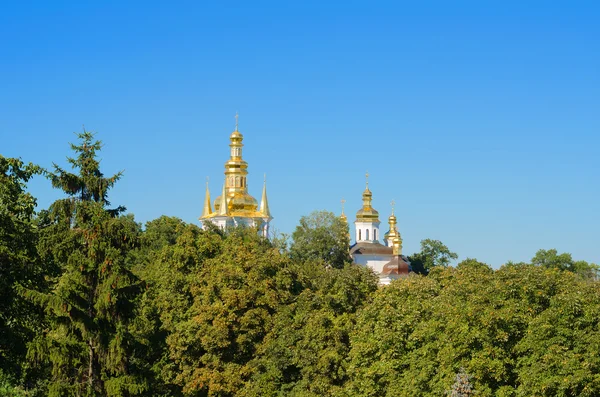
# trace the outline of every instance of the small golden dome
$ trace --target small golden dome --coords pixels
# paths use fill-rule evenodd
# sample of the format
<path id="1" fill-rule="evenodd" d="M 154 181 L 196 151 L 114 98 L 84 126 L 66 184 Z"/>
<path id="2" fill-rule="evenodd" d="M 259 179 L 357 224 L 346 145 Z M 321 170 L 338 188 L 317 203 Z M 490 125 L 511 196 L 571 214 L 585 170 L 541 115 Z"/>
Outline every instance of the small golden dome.
<path id="1" fill-rule="evenodd" d="M 363 200 L 363 207 L 357 211 L 356 216 L 356 221 L 361 222 L 379 222 L 379 215 L 378 211 L 373 208 L 371 204 L 372 198 L 372 192 L 367 187 L 362 194 Z"/>
<path id="2" fill-rule="evenodd" d="M 236 130 L 231 133 L 230 138 L 233 141 L 240 141 L 243 139 L 243 135 L 238 131 Z"/>
<path id="3" fill-rule="evenodd" d="M 378 220 L 379 216 L 379 215 L 378 211 L 371 207 L 372 206 L 366 207 L 363 206 L 356 214 L 357 221 L 365 220 L 368 221 L 374 220 Z"/>

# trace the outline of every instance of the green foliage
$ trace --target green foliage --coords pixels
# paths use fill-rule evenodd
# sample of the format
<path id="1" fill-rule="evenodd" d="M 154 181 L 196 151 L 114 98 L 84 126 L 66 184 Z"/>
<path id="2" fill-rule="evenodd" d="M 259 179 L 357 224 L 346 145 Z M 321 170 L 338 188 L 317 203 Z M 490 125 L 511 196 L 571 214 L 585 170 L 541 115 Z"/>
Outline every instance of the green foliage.
<path id="1" fill-rule="evenodd" d="M 40 312 L 19 294 L 19 289 L 39 287 L 43 284 L 43 273 L 36 247 L 38 237 L 33 217 L 36 201 L 26 190 L 26 183 L 35 175 L 40 174 L 44 171 L 36 165 L 23 163 L 20 159 L 6 158 L 0 155 L 0 367 L 3 371 L 3 380 L 10 376 L 15 383 L 23 374 L 25 363 L 26 344 L 39 329 L 41 318 Z"/>
<path id="2" fill-rule="evenodd" d="M 375 396 L 440 396 L 451 387 L 457 368 L 464 367 L 472 377 L 473 388 L 482 396 L 541 395 L 597 395 L 600 391 L 593 374 L 598 372 L 597 348 L 598 304 L 600 297 L 597 284 L 576 277 L 570 273 L 526 265 L 506 266 L 495 272 L 470 260 L 456 268 L 437 268 L 427 277 L 417 276 L 397 281 L 375 293 L 373 302 L 359 312 L 356 329 L 351 335 L 350 380 L 346 386 L 346 395 Z"/>
<path id="3" fill-rule="evenodd" d="M 242 228 L 230 230 L 225 234 L 214 231 L 202 231 L 197 226 L 188 225 L 183 228 L 174 245 L 166 245 L 147 269 L 146 276 L 150 286 L 154 287 L 150 303 L 159 315 L 160 329 L 167 333 L 166 350 L 171 367 L 161 369 L 160 375 L 166 384 L 179 384 L 185 394 L 234 395 L 239 391 L 251 372 L 250 362 L 255 355 L 257 347 L 271 327 L 273 315 L 280 304 L 288 299 L 294 284 L 293 276 L 288 269 L 288 260 L 266 240 L 258 236 L 254 231 Z"/>
<path id="4" fill-rule="evenodd" d="M 131 371 L 128 359 L 128 346 L 131 337 L 126 327 L 132 315 L 132 306 L 139 283 L 130 271 L 130 252 L 137 244 L 140 229 L 131 217 L 118 216 L 125 208 L 108 209 L 107 192 L 120 177 L 120 173 L 106 179 L 100 171 L 96 153 L 102 145 L 87 131 L 78 135 L 82 144 L 71 146 L 78 156 L 68 159 L 78 174 L 69 173 L 55 164 L 55 172 L 48 174 L 53 186 L 61 189 L 69 196 L 52 204 L 41 223 L 39 251 L 44 261 L 58 270 L 58 275 L 50 280 L 51 286 L 49 292 L 30 289 L 25 292 L 27 296 L 45 310 L 47 325 L 30 346 L 28 359 L 43 368 L 46 363 L 50 366 L 52 377 L 48 391 L 50 396 L 75 395 L 98 395 L 117 396 L 137 394 L 145 388 Z"/>
<path id="5" fill-rule="evenodd" d="M 258 358 L 254 361 L 255 373 L 241 395 L 254 396 L 280 395 L 297 396 L 315 396 L 330 395 L 339 390 L 347 379 L 346 366 L 346 358 L 350 348 L 349 335 L 355 324 L 355 312 L 370 301 L 370 297 L 377 287 L 377 278 L 370 270 L 353 265 L 347 265 L 341 269 L 325 269 L 318 263 L 304 263 L 297 268 L 298 280 L 304 288 L 287 305 L 283 305 L 274 316 L 273 326 L 257 353 Z"/>
<path id="6" fill-rule="evenodd" d="M 519 357 L 518 362 L 518 370 L 521 395 L 554 396 L 600 396 L 600 357 L 598 353 L 600 349 L 600 285 L 596 283 L 588 283 L 577 281 L 566 273 L 561 278 L 565 281 L 554 296 L 550 297 L 547 309 L 534 319 L 526 333 L 516 346 Z"/>
<path id="7" fill-rule="evenodd" d="M 449 267 L 458 256 L 438 240 L 422 240 L 420 252 L 409 257 L 417 274 L 377 288 L 378 277 L 370 270 L 350 263 L 348 252 L 348 224 L 329 212 L 315 212 L 301 219 L 289 248 L 286 236 L 268 241 L 249 228 L 218 229 L 205 224 L 205 230 L 176 218 L 163 216 L 146 224 L 144 231 L 122 207 L 110 208 L 107 193 L 122 175 L 103 177 L 97 156 L 102 144 L 84 130 L 69 162 L 76 171 L 71 173 L 56 165 L 50 174 L 36 166 L 0 156 L 0 396 L 324 396 L 594 396 L 600 395 L 600 290 L 598 266 L 552 250 L 538 250 L 531 264 L 509 263 L 498 270 L 471 258 Z M 44 173 L 66 196 L 35 216 L 35 199 L 25 191 L 31 176 Z"/>
<path id="8" fill-rule="evenodd" d="M 292 259 L 299 262 L 316 261 L 320 261 L 323 265 L 341 269 L 346 264 L 351 262 L 349 255 L 349 239 L 348 226 L 346 222 L 330 212 L 324 211 L 315 211 L 308 216 L 304 216 L 300 219 L 300 223 L 296 228 L 292 235 L 293 241 L 290 248 L 290 254 Z"/>
<path id="9" fill-rule="evenodd" d="M 421 251 L 410 256 L 409 257 L 413 271 L 418 274 L 422 274 L 427 275 L 435 266 L 444 267 L 449 266 L 452 260 L 456 260 L 459 256 L 455 253 L 450 251 L 441 241 L 437 240 L 426 239 L 421 241 Z"/>
<path id="10" fill-rule="evenodd" d="M 556 269 L 568 271 L 578 274 L 584 277 L 597 279 L 600 273 L 600 266 L 584 261 L 573 261 L 571 254 L 567 253 L 558 254 L 556 249 L 545 250 L 540 249 L 532 259 L 531 263 L 537 266 L 540 266 L 551 269 Z"/>

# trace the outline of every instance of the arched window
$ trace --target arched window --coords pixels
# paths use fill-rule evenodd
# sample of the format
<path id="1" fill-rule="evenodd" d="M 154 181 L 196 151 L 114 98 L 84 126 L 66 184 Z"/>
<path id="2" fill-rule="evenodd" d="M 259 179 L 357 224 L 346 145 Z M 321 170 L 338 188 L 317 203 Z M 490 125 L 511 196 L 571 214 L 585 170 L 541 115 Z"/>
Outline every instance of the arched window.
<path id="1" fill-rule="evenodd" d="M 359 229 L 358 232 L 358 239 L 359 241 L 362 240 L 361 231 L 361 229 Z"/>
<path id="2" fill-rule="evenodd" d="M 366 229 L 366 240 L 369 240 L 369 229 Z"/>
<path id="3" fill-rule="evenodd" d="M 240 178 L 238 175 L 236 178 L 235 185 L 236 187 L 240 187 Z"/>
<path id="4" fill-rule="evenodd" d="M 375 228 L 373 231 L 373 240 L 377 240 L 377 231 Z"/>

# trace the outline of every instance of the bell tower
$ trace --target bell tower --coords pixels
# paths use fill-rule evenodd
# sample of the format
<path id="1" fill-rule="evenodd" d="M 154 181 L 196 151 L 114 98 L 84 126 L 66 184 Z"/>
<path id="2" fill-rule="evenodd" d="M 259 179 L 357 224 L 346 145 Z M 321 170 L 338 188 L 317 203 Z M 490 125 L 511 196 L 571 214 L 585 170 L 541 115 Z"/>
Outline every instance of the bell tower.
<path id="1" fill-rule="evenodd" d="M 372 206 L 372 193 L 369 188 L 368 182 L 369 174 L 366 172 L 366 188 L 363 193 L 363 207 L 356 213 L 355 228 L 356 243 L 364 242 L 379 243 L 379 226 L 380 224 L 378 211 L 375 210 Z"/>

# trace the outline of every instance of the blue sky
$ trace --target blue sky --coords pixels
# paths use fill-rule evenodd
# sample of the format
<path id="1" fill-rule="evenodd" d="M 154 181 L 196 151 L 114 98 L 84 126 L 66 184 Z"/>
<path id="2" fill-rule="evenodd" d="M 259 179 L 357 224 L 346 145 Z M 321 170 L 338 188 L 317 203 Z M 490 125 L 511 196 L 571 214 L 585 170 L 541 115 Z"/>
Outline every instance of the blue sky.
<path id="1" fill-rule="evenodd" d="M 300 217 L 318 209 L 340 212 L 340 199 L 345 198 L 349 220 L 360 207 L 365 171 L 370 173 L 370 186 L 385 229 L 393 198 L 406 253 L 417 251 L 422 238 L 440 239 L 463 258 L 474 257 L 497 266 L 509 260 L 529 260 L 539 248 L 554 248 L 578 258 L 600 263 L 600 24 L 600 3 L 591 1 L 319 2 L 28 2 L 3 3 L 0 25 L 0 153 L 51 167 L 52 161 L 64 166 L 69 147 L 83 124 L 103 141 L 102 162 L 106 175 L 124 169 L 125 176 L 111 194 L 112 203 L 124 205 L 143 223 L 166 213 L 194 223 L 201 213 L 206 175 L 214 198 L 220 190 L 235 112 L 239 112 L 249 170 L 249 191 L 259 199 L 263 173 L 267 173 L 269 197 L 276 230 L 291 234 Z M 39 178 L 30 186 L 44 208 L 60 195 Z"/>

